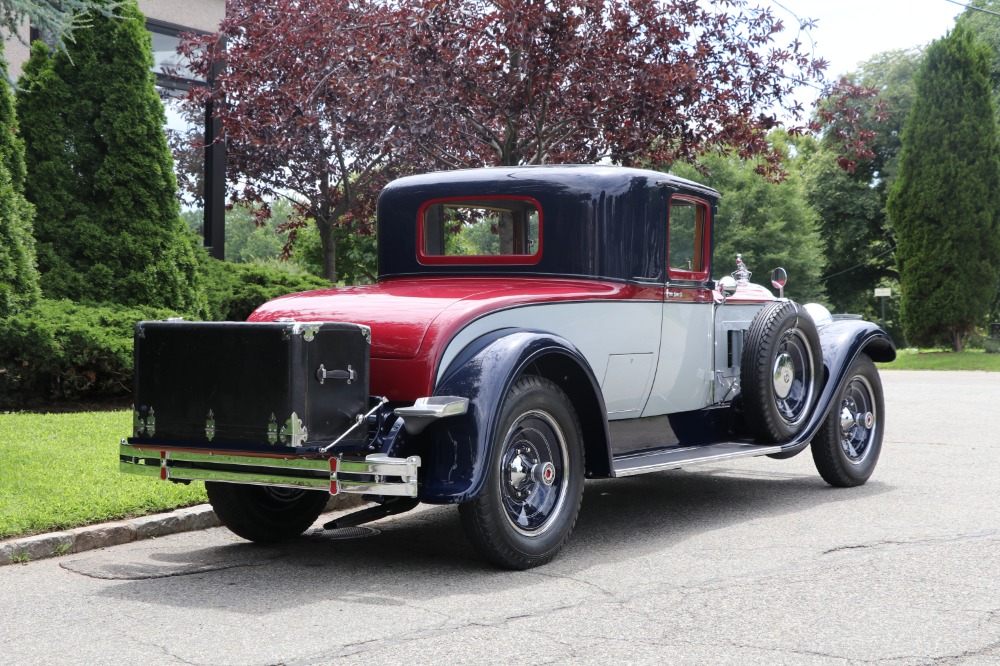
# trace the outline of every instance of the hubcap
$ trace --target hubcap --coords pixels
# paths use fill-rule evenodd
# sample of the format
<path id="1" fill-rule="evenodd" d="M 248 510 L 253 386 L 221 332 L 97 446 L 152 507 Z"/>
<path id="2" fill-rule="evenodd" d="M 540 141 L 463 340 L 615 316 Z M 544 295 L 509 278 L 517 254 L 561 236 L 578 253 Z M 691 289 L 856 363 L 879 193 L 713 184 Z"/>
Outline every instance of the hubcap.
<path id="1" fill-rule="evenodd" d="M 791 391 L 795 369 L 791 356 L 787 353 L 781 353 L 775 360 L 773 376 L 773 384 L 776 395 L 781 399 L 786 399 Z"/>
<path id="2" fill-rule="evenodd" d="M 796 327 L 785 332 L 778 342 L 772 372 L 772 383 L 774 394 L 775 406 L 781 419 L 788 425 L 794 427 L 803 421 L 811 404 L 815 385 L 816 370 L 814 366 L 812 348 L 804 333 Z"/>
<path id="3" fill-rule="evenodd" d="M 521 415 L 510 428 L 504 441 L 500 464 L 501 479 L 500 494 L 505 516 L 515 530 L 527 536 L 536 536 L 545 532 L 563 508 L 568 477 L 567 470 L 568 450 L 562 430 L 551 415 L 541 410 L 532 410 Z"/>
<path id="4" fill-rule="evenodd" d="M 842 449 L 849 462 L 853 464 L 860 464 L 866 460 L 872 450 L 871 444 L 877 433 L 877 415 L 873 390 L 867 379 L 861 375 L 853 377 L 845 388 L 841 403 L 840 420 Z"/>

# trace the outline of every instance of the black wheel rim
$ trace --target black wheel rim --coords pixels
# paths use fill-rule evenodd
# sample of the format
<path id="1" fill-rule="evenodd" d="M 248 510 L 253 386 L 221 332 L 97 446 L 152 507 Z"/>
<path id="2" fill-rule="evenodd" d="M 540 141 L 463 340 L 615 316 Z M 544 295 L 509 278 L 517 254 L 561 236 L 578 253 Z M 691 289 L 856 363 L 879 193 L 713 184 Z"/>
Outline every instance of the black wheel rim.
<path id="1" fill-rule="evenodd" d="M 551 415 L 541 410 L 531 410 L 519 416 L 507 432 L 500 457 L 500 497 L 505 517 L 512 528 L 523 535 L 536 536 L 546 532 L 564 508 L 568 479 L 568 449 L 562 429 Z"/>
<path id="2" fill-rule="evenodd" d="M 814 389 L 816 372 L 814 365 L 812 347 L 805 335 L 799 328 L 793 328 L 783 333 L 776 346 L 772 368 L 772 383 L 775 407 L 781 419 L 790 427 L 798 426 L 804 419 L 811 403 Z"/>
<path id="3" fill-rule="evenodd" d="M 840 420 L 841 448 L 848 461 L 853 464 L 860 465 L 866 461 L 874 448 L 872 444 L 876 436 L 878 424 L 878 415 L 872 386 L 864 376 L 854 376 L 846 387 L 840 405 Z"/>

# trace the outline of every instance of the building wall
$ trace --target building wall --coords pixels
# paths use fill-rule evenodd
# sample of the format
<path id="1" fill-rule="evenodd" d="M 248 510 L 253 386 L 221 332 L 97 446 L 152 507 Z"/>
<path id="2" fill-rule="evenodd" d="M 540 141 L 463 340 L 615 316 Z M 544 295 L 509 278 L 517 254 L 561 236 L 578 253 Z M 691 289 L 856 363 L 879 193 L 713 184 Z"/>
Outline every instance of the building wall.
<path id="1" fill-rule="evenodd" d="M 27 43 L 28 29 L 25 24 L 21 31 L 25 44 L 16 38 L 11 38 L 5 41 L 4 46 L 4 53 L 10 75 L 15 79 L 21 74 L 21 65 L 28 59 L 30 50 Z"/>
<path id="2" fill-rule="evenodd" d="M 225 0 L 138 0 L 139 8 L 148 18 L 182 27 L 205 32 L 214 32 L 225 15 Z M 29 47 L 14 36 L 4 42 L 5 54 L 11 76 L 16 79 L 21 74 L 21 67 L 29 56 Z M 22 28 L 20 37 L 24 42 L 28 41 L 29 31 L 27 25 Z"/>
<path id="3" fill-rule="evenodd" d="M 139 0 L 140 8 L 147 18 L 174 24 L 199 31 L 214 32 L 225 15 L 225 0 Z"/>

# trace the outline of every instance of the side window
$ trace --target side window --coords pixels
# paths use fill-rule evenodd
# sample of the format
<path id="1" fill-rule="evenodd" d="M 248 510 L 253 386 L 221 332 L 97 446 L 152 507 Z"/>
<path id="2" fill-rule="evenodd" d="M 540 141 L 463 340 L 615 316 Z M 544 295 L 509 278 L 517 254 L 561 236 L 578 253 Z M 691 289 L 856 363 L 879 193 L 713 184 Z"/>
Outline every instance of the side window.
<path id="1" fill-rule="evenodd" d="M 437 264 L 529 264 L 538 262 L 541 255 L 542 215 L 538 203 L 532 199 L 511 197 L 507 198 L 470 198 L 431 201 L 421 206 L 418 223 L 418 258 L 422 263 Z"/>
<path id="2" fill-rule="evenodd" d="M 708 280 L 709 232 L 709 208 L 707 203 L 700 200 L 677 196 L 673 196 L 670 201 L 668 228 L 668 274 L 671 279 L 684 280 Z"/>

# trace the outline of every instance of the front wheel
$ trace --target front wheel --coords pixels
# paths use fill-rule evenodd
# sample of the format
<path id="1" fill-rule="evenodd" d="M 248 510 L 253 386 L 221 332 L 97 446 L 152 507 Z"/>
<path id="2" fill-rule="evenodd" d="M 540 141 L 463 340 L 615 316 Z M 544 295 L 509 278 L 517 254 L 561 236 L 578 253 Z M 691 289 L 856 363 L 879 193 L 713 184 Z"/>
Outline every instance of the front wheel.
<path id="1" fill-rule="evenodd" d="M 206 489 L 209 501 L 218 517 L 226 527 L 239 536 L 254 542 L 273 542 L 297 536 L 309 528 L 323 511 L 330 497 L 328 493 L 323 491 L 306 490 L 215 482 L 206 482 Z"/>
<path id="2" fill-rule="evenodd" d="M 549 562 L 567 540 L 575 525 L 582 499 L 584 462 L 581 429 L 575 412 L 566 394 L 553 382 L 537 376 L 523 376 L 511 387 L 504 401 L 492 451 L 486 485 L 480 496 L 458 506 L 465 533 L 482 556 L 499 566 L 512 569 L 527 569 Z"/>
<path id="3" fill-rule="evenodd" d="M 881 450 L 884 427 L 884 402 L 882 385 L 875 365 L 867 355 L 861 354 L 853 362 L 848 373 L 848 378 L 823 425 L 811 443 L 811 451 L 816 467 L 824 480 L 834 487 L 852 487 L 864 484 L 873 472 Z"/>

